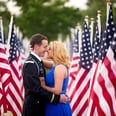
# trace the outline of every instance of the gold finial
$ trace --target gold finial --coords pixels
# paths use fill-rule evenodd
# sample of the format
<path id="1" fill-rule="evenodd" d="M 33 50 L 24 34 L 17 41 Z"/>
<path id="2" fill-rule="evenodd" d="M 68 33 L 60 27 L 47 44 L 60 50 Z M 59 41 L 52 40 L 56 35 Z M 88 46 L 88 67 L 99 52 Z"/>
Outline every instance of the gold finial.
<path id="1" fill-rule="evenodd" d="M 79 23 L 77 23 L 78 28 L 81 28 L 81 24 Z"/>
<path id="2" fill-rule="evenodd" d="M 78 24 L 75 26 L 76 29 L 81 28 L 81 24 L 80 23 L 76 23 Z"/>
<path id="3" fill-rule="evenodd" d="M 101 10 L 98 10 L 97 13 L 100 14 L 101 14 Z"/>
<path id="4" fill-rule="evenodd" d="M 10 15 L 13 16 L 14 15 L 11 11 Z"/>
<path id="5" fill-rule="evenodd" d="M 80 26 L 80 23 L 77 23 L 77 26 Z"/>
<path id="6" fill-rule="evenodd" d="M 89 19 L 89 16 L 87 15 L 86 14 L 85 19 Z"/>
<path id="7" fill-rule="evenodd" d="M 106 0 L 107 3 L 111 1 L 110 0 Z"/>
<path id="8" fill-rule="evenodd" d="M 94 18 L 91 18 L 91 21 L 94 21 Z"/>
<path id="9" fill-rule="evenodd" d="M 0 16 L 0 21 L 2 18 L 2 16 Z"/>

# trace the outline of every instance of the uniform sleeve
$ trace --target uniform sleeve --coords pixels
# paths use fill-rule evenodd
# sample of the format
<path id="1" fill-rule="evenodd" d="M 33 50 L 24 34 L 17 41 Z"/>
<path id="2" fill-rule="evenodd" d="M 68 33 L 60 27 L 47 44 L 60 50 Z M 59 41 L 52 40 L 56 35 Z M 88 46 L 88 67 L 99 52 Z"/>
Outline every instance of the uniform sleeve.
<path id="1" fill-rule="evenodd" d="M 37 69 L 36 65 L 32 62 L 28 63 L 26 63 L 23 68 L 23 79 L 24 83 L 25 91 L 27 95 L 31 95 L 32 97 L 38 101 L 38 100 L 42 100 L 54 103 L 58 103 L 60 98 L 60 95 L 56 95 L 50 92 L 49 92 L 41 87 L 41 84 L 39 78 Z"/>

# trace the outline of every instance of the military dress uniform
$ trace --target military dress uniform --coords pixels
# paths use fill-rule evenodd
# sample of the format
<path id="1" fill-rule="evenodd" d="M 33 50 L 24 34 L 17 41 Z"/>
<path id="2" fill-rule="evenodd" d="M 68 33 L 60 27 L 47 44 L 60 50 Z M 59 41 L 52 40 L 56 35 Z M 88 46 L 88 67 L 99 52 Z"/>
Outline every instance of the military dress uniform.
<path id="1" fill-rule="evenodd" d="M 22 74 L 24 83 L 25 92 L 25 96 L 23 108 L 22 116 L 45 116 L 45 102 L 47 101 L 51 102 L 55 104 L 59 102 L 59 100 L 60 96 L 58 95 L 52 94 L 54 93 L 49 92 L 41 87 L 41 84 L 39 78 L 41 77 L 45 77 L 45 68 L 43 64 L 37 57 L 32 54 L 31 53 L 25 62 L 23 66 Z"/>

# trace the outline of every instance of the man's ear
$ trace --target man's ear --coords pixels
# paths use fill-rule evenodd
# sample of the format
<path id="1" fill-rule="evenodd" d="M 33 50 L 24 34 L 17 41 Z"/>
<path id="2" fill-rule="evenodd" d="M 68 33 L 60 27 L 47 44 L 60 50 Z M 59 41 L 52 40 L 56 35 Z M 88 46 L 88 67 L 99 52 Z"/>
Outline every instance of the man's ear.
<path id="1" fill-rule="evenodd" d="M 34 47 L 34 49 L 38 49 L 39 45 L 37 44 L 35 44 Z"/>

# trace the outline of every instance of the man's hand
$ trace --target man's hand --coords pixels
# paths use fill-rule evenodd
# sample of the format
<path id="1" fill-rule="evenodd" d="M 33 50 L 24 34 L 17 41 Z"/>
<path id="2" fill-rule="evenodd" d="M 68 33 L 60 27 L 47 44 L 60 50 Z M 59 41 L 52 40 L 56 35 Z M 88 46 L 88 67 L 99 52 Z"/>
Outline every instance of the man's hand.
<path id="1" fill-rule="evenodd" d="M 61 94 L 60 97 L 60 102 L 63 103 L 67 103 L 65 102 L 69 101 L 69 97 L 65 94 Z"/>
<path id="2" fill-rule="evenodd" d="M 39 80 L 40 78 L 41 85 L 44 89 L 45 86 L 45 81 L 44 77 L 40 77 Z"/>

